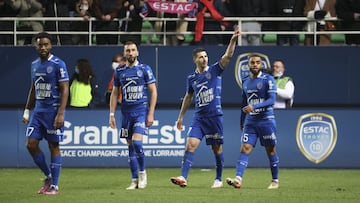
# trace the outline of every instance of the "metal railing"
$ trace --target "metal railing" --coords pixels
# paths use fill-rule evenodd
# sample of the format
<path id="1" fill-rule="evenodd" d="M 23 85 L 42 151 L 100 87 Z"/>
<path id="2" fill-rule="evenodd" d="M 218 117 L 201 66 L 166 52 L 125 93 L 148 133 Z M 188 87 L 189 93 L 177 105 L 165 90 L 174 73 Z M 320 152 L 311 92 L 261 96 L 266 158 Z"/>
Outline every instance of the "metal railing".
<path id="1" fill-rule="evenodd" d="M 19 35 L 33 35 L 37 33 L 36 31 L 22 31 L 18 30 L 18 23 L 22 21 L 38 21 L 43 22 L 52 21 L 56 22 L 55 31 L 47 31 L 48 33 L 59 36 L 60 35 L 88 35 L 89 46 L 94 45 L 92 39 L 93 35 L 122 35 L 126 34 L 149 35 L 162 35 L 163 40 L 162 45 L 166 45 L 166 36 L 178 34 L 191 35 L 195 33 L 191 31 L 181 32 L 155 32 L 154 30 L 148 31 L 133 32 L 115 31 L 97 31 L 93 29 L 94 24 L 97 20 L 94 18 L 89 19 L 88 31 L 65 31 L 59 30 L 58 23 L 66 21 L 77 21 L 82 22 L 84 21 L 82 17 L 29 17 L 25 18 L 15 17 L 1 17 L 0 21 L 13 21 L 13 31 L 0 31 L 0 35 L 13 35 L 13 45 L 17 47 L 17 40 Z M 317 41 L 316 39 L 318 34 L 360 34 L 360 31 L 344 31 L 340 30 L 332 31 L 317 31 L 316 27 L 317 25 L 316 20 L 311 20 L 305 17 L 235 17 L 225 17 L 223 21 L 236 22 L 241 27 L 242 23 L 258 21 L 256 22 L 276 21 L 300 21 L 314 24 L 315 29 L 312 31 L 302 30 L 304 31 L 261 31 L 241 32 L 241 35 L 257 34 L 262 35 L 294 34 L 305 34 L 314 36 L 314 45 L 316 46 Z M 162 21 L 165 28 L 167 22 L 182 20 L 178 18 L 168 18 L 146 17 L 144 21 L 156 22 L 157 21 Z M 204 31 L 203 34 L 212 34 L 231 35 L 233 31 Z M 196 21 L 196 18 L 185 18 L 186 21 Z M 325 20 L 340 21 L 336 18 L 329 18 Z M 126 21 L 131 19 L 114 19 L 120 21 Z M 241 38 L 239 38 L 238 45 L 241 45 Z"/>

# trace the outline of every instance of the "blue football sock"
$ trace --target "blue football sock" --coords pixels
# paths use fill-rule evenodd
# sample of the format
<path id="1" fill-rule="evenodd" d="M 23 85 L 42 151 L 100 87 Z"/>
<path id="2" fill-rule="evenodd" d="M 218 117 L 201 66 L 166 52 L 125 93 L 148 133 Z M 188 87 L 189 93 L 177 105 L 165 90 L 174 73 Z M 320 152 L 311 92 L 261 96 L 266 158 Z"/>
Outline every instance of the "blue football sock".
<path id="1" fill-rule="evenodd" d="M 182 164 L 182 168 L 181 173 L 184 178 L 187 179 L 188 174 L 191 167 L 193 163 L 194 158 L 194 154 L 195 153 L 186 151 L 183 158 Z"/>
<path id="2" fill-rule="evenodd" d="M 56 157 L 51 157 L 51 162 L 50 166 L 52 178 L 52 185 L 58 186 L 58 182 L 60 174 L 62 159 L 62 157 L 60 156 L 54 156 Z"/>
<path id="3" fill-rule="evenodd" d="M 273 155 L 271 155 L 267 158 L 269 158 L 270 166 L 272 177 L 273 180 L 278 179 L 279 165 L 279 158 L 276 153 Z"/>
<path id="4" fill-rule="evenodd" d="M 136 156 L 135 150 L 133 145 L 129 145 L 128 147 L 129 153 L 129 160 L 128 160 L 132 176 L 133 179 L 138 179 L 138 162 Z"/>
<path id="5" fill-rule="evenodd" d="M 51 174 L 50 170 L 46 162 L 44 153 L 41 150 L 40 153 L 39 153 L 33 157 L 33 159 L 35 163 L 40 169 L 44 174 L 44 175 L 48 177 L 48 176 L 52 175 Z"/>
<path id="6" fill-rule="evenodd" d="M 216 178 L 214 179 L 217 179 L 221 181 L 222 179 L 222 175 L 224 164 L 223 165 L 224 161 L 224 157 L 222 152 L 221 154 L 219 154 L 215 155 L 216 165 Z"/>
<path id="7" fill-rule="evenodd" d="M 244 177 L 243 176 L 243 175 L 247 167 L 248 163 L 249 155 L 244 153 L 240 153 L 240 156 L 236 166 L 236 176 Z"/>
<path id="8" fill-rule="evenodd" d="M 143 145 L 141 140 L 133 140 L 133 144 L 137 157 L 137 159 L 139 167 L 139 171 L 145 171 L 145 157 L 143 149 Z"/>

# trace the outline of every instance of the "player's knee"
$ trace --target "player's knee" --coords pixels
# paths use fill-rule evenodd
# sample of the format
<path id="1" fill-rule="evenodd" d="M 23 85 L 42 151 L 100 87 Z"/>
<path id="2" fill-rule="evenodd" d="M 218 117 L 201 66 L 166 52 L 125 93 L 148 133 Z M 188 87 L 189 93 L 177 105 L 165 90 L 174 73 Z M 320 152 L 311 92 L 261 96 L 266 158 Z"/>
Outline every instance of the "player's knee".
<path id="1" fill-rule="evenodd" d="M 26 147 L 30 153 L 34 153 L 38 151 L 39 149 L 38 143 L 36 142 L 31 141 L 27 141 L 26 146 Z"/>
<path id="2" fill-rule="evenodd" d="M 253 148 L 252 145 L 247 144 L 243 144 L 241 147 L 241 153 L 250 154 Z"/>
<path id="3" fill-rule="evenodd" d="M 197 149 L 197 145 L 196 144 L 188 143 L 186 146 L 186 151 L 193 152 Z"/>
<path id="4" fill-rule="evenodd" d="M 213 153 L 217 155 L 222 153 L 222 145 L 212 145 L 212 149 Z"/>

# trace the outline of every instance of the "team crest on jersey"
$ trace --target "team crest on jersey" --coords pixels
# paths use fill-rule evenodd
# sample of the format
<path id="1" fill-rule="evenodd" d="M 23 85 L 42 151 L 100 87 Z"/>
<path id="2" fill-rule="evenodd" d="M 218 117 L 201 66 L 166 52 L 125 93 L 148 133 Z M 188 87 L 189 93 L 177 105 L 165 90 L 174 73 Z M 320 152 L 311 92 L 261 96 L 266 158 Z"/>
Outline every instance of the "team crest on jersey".
<path id="1" fill-rule="evenodd" d="M 308 113 L 310 114 L 305 114 L 300 117 L 297 124 L 296 138 L 297 144 L 300 150 L 305 157 L 310 161 L 316 164 L 320 163 L 324 160 L 330 155 L 334 148 L 336 144 L 337 138 L 337 131 L 336 124 L 334 118 L 330 115 L 322 113 Z"/>
<path id="2" fill-rule="evenodd" d="M 207 79 L 211 79 L 211 73 L 209 72 L 208 71 L 205 75 L 205 76 Z"/>
<path id="3" fill-rule="evenodd" d="M 258 90 L 262 89 L 263 84 L 260 82 L 258 83 L 257 84 L 257 89 L 260 89 Z"/>
<path id="4" fill-rule="evenodd" d="M 143 73 L 143 71 L 141 70 L 137 70 L 137 75 L 138 77 L 142 77 Z"/>
<path id="5" fill-rule="evenodd" d="M 251 52 L 247 52 L 249 53 L 245 53 L 238 56 L 237 59 L 235 66 L 235 77 L 238 84 L 241 89 L 242 87 L 242 82 L 244 78 L 248 77 L 250 73 L 250 69 L 248 65 L 248 61 L 250 56 L 253 55 L 258 55 L 261 57 L 262 61 L 262 70 L 264 70 L 269 71 L 271 67 L 269 59 L 267 55 L 261 53 Z"/>
<path id="6" fill-rule="evenodd" d="M 52 66 L 48 66 L 46 70 L 48 72 L 46 73 L 51 73 L 53 71 L 53 67 Z"/>

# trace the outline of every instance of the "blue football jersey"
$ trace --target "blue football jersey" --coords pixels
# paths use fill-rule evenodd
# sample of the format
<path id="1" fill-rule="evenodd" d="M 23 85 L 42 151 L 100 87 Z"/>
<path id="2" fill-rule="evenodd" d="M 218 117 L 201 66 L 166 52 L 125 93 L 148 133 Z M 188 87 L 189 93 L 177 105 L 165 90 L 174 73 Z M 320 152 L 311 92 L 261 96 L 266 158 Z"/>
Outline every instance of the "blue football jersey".
<path id="1" fill-rule="evenodd" d="M 208 69 L 201 73 L 195 72 L 187 77 L 187 84 L 186 88 L 188 93 L 194 93 L 195 113 L 195 117 L 203 117 L 214 116 L 223 114 L 221 106 L 221 86 L 222 80 L 221 76 L 223 69 L 218 62 L 208 67 Z"/>
<path id="2" fill-rule="evenodd" d="M 122 90 L 122 99 L 121 110 L 124 112 L 134 112 L 146 110 L 148 107 L 148 89 L 147 85 L 156 82 L 156 80 L 152 70 L 150 66 L 143 64 L 139 62 L 138 64 L 131 68 L 125 65 L 116 68 L 114 76 L 114 80 L 113 84 L 117 87 L 121 86 Z"/>
<path id="3" fill-rule="evenodd" d="M 249 77 L 244 80 L 243 84 L 242 97 L 243 101 L 242 103 L 242 107 L 249 105 L 253 105 L 254 111 L 249 113 L 246 117 L 246 122 L 255 122 L 259 120 L 266 119 L 273 119 L 274 117 L 273 105 L 276 97 L 276 84 L 274 78 L 270 75 L 266 73 L 261 72 L 258 77 L 254 79 Z M 242 125 L 244 120 L 245 116 L 242 111 Z"/>
<path id="4" fill-rule="evenodd" d="M 56 111 L 60 103 L 60 98 L 61 92 L 59 86 L 59 82 L 69 81 L 69 78 L 67 70 L 66 65 L 63 61 L 54 55 L 50 55 L 47 61 L 42 62 L 40 58 L 39 58 L 32 62 L 31 67 L 31 77 L 35 87 L 35 99 L 36 99 L 34 111 L 43 112 L 52 111 Z"/>

